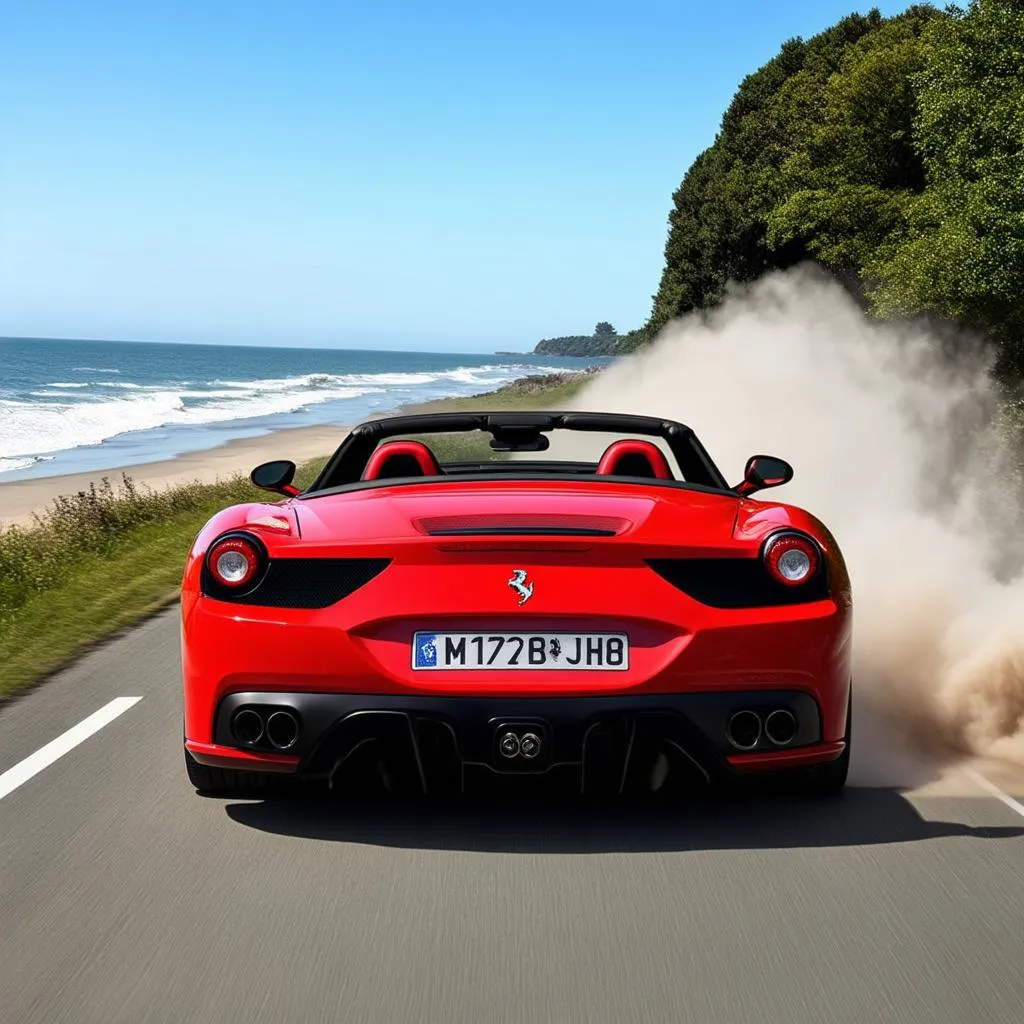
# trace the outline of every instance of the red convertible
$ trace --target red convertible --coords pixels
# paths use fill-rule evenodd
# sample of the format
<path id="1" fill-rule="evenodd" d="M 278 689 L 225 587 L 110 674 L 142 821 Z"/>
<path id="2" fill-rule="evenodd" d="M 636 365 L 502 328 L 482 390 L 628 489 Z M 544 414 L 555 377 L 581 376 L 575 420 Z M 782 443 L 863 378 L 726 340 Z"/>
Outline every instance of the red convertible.
<path id="1" fill-rule="evenodd" d="M 845 785 L 850 754 L 852 590 L 841 552 L 827 528 L 807 511 L 753 494 L 789 482 L 794 471 L 778 457 L 752 456 L 740 484 L 730 486 L 691 428 L 662 418 L 583 412 L 481 412 L 388 417 L 352 429 L 308 489 L 293 487 L 294 463 L 266 462 L 250 478 L 276 499 L 226 507 L 205 524 L 188 555 L 181 592 L 185 759 L 189 779 L 200 792 L 225 795 L 255 792 L 281 774 L 320 779 L 343 791 L 367 785 L 426 795 L 461 794 L 476 782 L 516 776 L 544 786 L 566 779 L 585 796 L 669 793 L 757 775 L 817 796 L 837 795 Z M 533 457 L 557 438 L 578 430 L 613 436 L 596 463 Z M 475 431 L 500 457 L 468 462 L 438 461 L 444 434 Z"/>

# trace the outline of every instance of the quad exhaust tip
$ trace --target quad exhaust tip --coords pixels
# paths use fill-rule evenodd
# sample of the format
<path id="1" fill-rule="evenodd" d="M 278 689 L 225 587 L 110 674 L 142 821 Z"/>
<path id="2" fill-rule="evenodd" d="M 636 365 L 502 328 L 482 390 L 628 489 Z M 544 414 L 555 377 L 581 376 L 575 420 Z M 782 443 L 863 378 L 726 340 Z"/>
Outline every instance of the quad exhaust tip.
<path id="1" fill-rule="evenodd" d="M 232 732 L 238 742 L 247 745 L 256 744 L 264 735 L 264 725 L 262 717 L 255 711 L 251 709 L 242 709 L 234 715 L 231 725 Z"/>
<path id="2" fill-rule="evenodd" d="M 736 748 L 742 750 L 752 750 L 760 740 L 762 729 L 761 717 L 756 713 L 750 710 L 735 711 L 729 718 L 726 727 L 726 734 L 729 741 Z"/>
<path id="3" fill-rule="evenodd" d="M 765 734 L 772 743 L 778 746 L 785 746 L 792 742 L 796 734 L 797 728 L 796 719 L 792 712 L 787 709 L 776 709 L 769 714 L 765 720 L 764 727 Z"/>
<path id="4" fill-rule="evenodd" d="M 770 711 L 763 720 L 759 713 L 750 709 L 739 710 L 730 715 L 726 724 L 726 738 L 738 750 L 749 751 L 758 746 L 763 735 L 771 744 L 777 747 L 787 746 L 793 742 L 797 734 L 798 726 L 795 714 L 789 708 L 777 708 Z"/>
<path id="5" fill-rule="evenodd" d="M 300 734 L 300 725 L 298 717 L 291 710 L 276 710 L 265 717 L 266 712 L 252 707 L 239 709 L 231 718 L 230 728 L 235 741 L 241 746 L 253 746 L 265 741 L 278 750 L 287 750 L 296 744 Z"/>
<path id="6" fill-rule="evenodd" d="M 267 721 L 267 737 L 270 743 L 278 750 L 287 750 L 297 742 L 299 735 L 299 724 L 295 715 L 289 711 L 277 711 L 270 715 Z"/>

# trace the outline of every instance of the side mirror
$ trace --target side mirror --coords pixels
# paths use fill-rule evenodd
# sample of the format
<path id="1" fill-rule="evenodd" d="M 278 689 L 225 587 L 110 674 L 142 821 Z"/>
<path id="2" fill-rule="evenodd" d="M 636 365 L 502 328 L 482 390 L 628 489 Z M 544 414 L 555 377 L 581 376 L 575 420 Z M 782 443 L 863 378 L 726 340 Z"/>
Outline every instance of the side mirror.
<path id="1" fill-rule="evenodd" d="M 301 493 L 299 489 L 290 485 L 297 468 L 295 463 L 285 460 L 266 462 L 258 466 L 250 473 L 250 481 L 259 488 L 292 497 Z"/>
<path id="2" fill-rule="evenodd" d="M 756 455 L 749 458 L 746 464 L 743 481 L 732 489 L 745 496 L 766 488 L 777 487 L 790 481 L 794 474 L 792 466 L 781 458 L 765 455 Z"/>

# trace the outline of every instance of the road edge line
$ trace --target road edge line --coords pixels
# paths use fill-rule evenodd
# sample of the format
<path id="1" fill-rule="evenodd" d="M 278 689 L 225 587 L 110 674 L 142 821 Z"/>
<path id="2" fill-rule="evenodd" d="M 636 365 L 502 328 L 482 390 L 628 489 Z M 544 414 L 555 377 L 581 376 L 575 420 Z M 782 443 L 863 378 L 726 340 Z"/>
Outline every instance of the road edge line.
<path id="1" fill-rule="evenodd" d="M 4 772 L 0 776 L 0 800 L 5 797 L 127 711 L 143 698 L 139 697 L 116 697 L 95 712 Z"/>
<path id="2" fill-rule="evenodd" d="M 1013 797 L 1006 793 L 975 770 L 970 768 L 961 768 L 962 772 L 978 786 L 1000 801 L 1020 816 L 1024 818 L 1024 805 Z"/>

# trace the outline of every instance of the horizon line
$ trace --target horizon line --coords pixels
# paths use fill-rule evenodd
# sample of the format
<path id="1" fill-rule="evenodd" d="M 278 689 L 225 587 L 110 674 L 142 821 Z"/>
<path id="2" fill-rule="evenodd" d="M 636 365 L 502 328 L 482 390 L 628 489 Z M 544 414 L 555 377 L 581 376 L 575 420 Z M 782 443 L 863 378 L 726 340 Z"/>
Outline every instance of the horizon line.
<path id="1" fill-rule="evenodd" d="M 323 351 L 388 352 L 404 354 L 473 355 L 495 355 L 500 354 L 529 356 L 538 354 L 531 349 L 513 351 L 508 349 L 496 350 L 491 349 L 475 351 L 448 351 L 437 349 L 362 348 L 350 345 L 299 345 L 265 344 L 245 342 L 163 341 L 116 338 L 58 337 L 0 334 L 0 342 L 15 341 L 70 343 L 88 343 L 169 346 L 177 345 L 193 347 L 242 348 L 275 349 L 285 351 Z M 588 357 L 551 356 L 551 358 L 584 358 Z"/>

